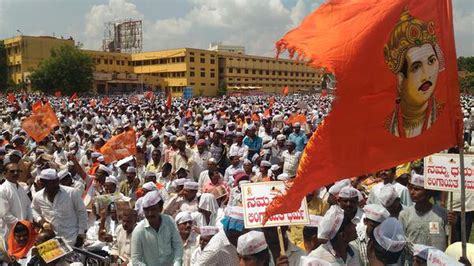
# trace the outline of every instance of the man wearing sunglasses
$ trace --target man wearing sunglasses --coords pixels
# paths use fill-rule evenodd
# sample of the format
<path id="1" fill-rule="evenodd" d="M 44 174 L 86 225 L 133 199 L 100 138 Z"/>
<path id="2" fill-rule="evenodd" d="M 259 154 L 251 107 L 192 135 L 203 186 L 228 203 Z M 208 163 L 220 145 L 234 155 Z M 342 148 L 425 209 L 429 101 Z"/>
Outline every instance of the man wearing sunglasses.
<path id="1" fill-rule="evenodd" d="M 4 160 L 4 176 L 6 180 L 0 187 L 0 233 L 5 237 L 8 233 L 8 229 L 19 220 L 27 220 L 32 221 L 32 215 L 31 202 L 27 195 L 26 191 L 18 183 L 20 172 L 18 164 L 11 161 L 8 155 Z"/>

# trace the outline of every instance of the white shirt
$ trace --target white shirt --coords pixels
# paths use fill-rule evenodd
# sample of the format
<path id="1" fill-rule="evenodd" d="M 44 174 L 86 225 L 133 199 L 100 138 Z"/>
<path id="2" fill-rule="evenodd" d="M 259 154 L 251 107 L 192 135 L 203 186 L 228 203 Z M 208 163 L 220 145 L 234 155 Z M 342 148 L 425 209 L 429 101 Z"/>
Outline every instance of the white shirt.
<path id="1" fill-rule="evenodd" d="M 238 155 L 241 159 L 242 160 L 246 159 L 248 156 L 248 146 L 247 146 L 242 143 L 239 147 L 237 143 L 233 143 L 235 144 L 232 144 L 229 151 L 229 155 Z"/>
<path id="2" fill-rule="evenodd" d="M 210 241 L 204 249 L 201 254 L 196 265 L 216 266 L 227 265 L 239 265 L 239 258 L 237 252 L 236 247 L 231 244 L 223 231 L 219 231 L 219 233 L 213 236 Z"/>
<path id="3" fill-rule="evenodd" d="M 50 223 L 57 234 L 65 238 L 65 240 L 71 244 L 75 244 L 76 239 L 78 234 L 84 234 L 87 228 L 87 215 L 86 208 L 77 189 L 61 186 L 52 203 L 48 199 L 45 192 L 45 189 L 40 190 L 34 197 L 32 202 L 33 216 L 36 222 L 38 222 L 43 218 Z"/>
<path id="4" fill-rule="evenodd" d="M 6 235 L 10 228 L 19 220 L 28 220 L 32 221 L 33 217 L 31 207 L 31 202 L 26 192 L 21 186 L 6 180 L 0 187 L 0 234 Z"/>
<path id="5" fill-rule="evenodd" d="M 312 251 L 308 256 L 318 258 L 328 262 L 332 265 L 338 265 L 359 266 L 360 262 L 358 250 L 351 244 L 349 244 L 350 251 L 347 254 L 345 263 L 342 258 L 336 257 L 336 253 L 330 241 L 323 244 L 316 249 Z"/>
<path id="6" fill-rule="evenodd" d="M 283 167 L 283 173 L 286 173 L 290 177 L 296 176 L 296 174 L 300 158 L 302 153 L 295 150 L 294 149 L 291 153 L 287 150 L 282 152 L 283 162 L 284 162 Z"/>
<path id="7" fill-rule="evenodd" d="M 234 180 L 233 176 L 235 172 L 240 171 L 238 170 L 243 170 L 243 168 L 240 164 L 236 167 L 235 167 L 232 165 L 226 168 L 224 175 L 224 182 L 229 185 L 232 186 L 232 184 Z"/>
<path id="8" fill-rule="evenodd" d="M 193 175 L 194 180 L 198 179 L 203 171 L 207 170 L 208 166 L 207 165 L 208 160 L 212 157 L 211 153 L 209 151 L 205 150 L 201 155 L 199 152 L 200 151 L 195 151 L 193 157 L 194 158 Z"/>

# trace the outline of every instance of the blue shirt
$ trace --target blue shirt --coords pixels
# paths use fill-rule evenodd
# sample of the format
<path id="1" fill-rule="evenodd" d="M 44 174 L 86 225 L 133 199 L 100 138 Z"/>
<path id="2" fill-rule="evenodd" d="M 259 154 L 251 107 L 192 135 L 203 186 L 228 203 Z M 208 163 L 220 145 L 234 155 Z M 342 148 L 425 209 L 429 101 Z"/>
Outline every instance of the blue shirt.
<path id="1" fill-rule="evenodd" d="M 176 225 L 172 218 L 168 215 L 160 214 L 161 218 L 161 224 L 157 232 L 149 223 L 147 219 L 145 219 L 138 223 L 132 234 L 131 245 L 131 257 L 133 265 L 171 265 L 178 266 L 182 265 L 183 249 L 183 245 Z"/>
<path id="2" fill-rule="evenodd" d="M 248 146 L 249 150 L 248 155 L 248 159 L 251 160 L 251 159 L 255 153 L 258 153 L 262 147 L 263 143 L 263 139 L 257 136 L 253 137 L 255 138 L 249 138 L 251 137 L 247 136 L 243 139 L 243 144 L 247 146 Z"/>
<path id="3" fill-rule="evenodd" d="M 301 131 L 300 130 L 299 134 L 294 133 L 294 132 L 290 134 L 288 140 L 292 141 L 295 143 L 296 147 L 296 151 L 303 151 L 305 146 L 308 141 L 308 140 L 305 133 Z"/>

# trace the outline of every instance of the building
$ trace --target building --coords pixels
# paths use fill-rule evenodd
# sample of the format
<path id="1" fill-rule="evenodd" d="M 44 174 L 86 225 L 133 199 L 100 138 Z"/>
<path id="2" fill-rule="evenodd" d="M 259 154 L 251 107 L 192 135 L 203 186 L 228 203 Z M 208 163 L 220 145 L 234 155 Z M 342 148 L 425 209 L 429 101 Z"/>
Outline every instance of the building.
<path id="1" fill-rule="evenodd" d="M 114 94 L 129 93 L 148 90 L 159 91 L 166 93 L 171 92 L 173 96 L 182 96 L 185 88 L 192 88 L 194 96 L 215 96 L 221 88 L 233 94 L 274 93 L 280 93 L 283 87 L 288 86 L 290 92 L 299 92 L 310 91 L 320 85 L 321 73 L 301 62 L 285 59 L 280 59 L 245 54 L 245 48 L 241 46 L 222 45 L 221 43 L 213 43 L 209 50 L 190 48 L 184 48 L 136 53 L 123 53 L 88 50 L 82 51 L 91 56 L 95 65 L 93 88 L 97 93 Z M 28 75 L 42 60 L 49 57 L 51 48 L 58 47 L 65 44 L 74 45 L 73 39 L 65 40 L 52 37 L 40 37 L 21 36 L 4 40 L 7 51 L 7 62 L 10 76 L 15 83 L 25 82 L 29 84 Z"/>
<path id="2" fill-rule="evenodd" d="M 72 38 L 66 39 L 44 36 L 26 36 L 22 35 L 7 39 L 2 41 L 5 47 L 6 52 L 7 78 L 16 84 L 25 83 L 30 83 L 29 78 L 31 71 L 35 69 L 44 58 L 50 57 L 51 53 L 51 49 L 66 45 L 74 46 L 74 41 Z"/>
<path id="3" fill-rule="evenodd" d="M 234 90 L 240 90 L 258 89 L 267 93 L 279 93 L 287 85 L 290 93 L 295 92 L 309 92 L 315 88 L 320 86 L 321 76 L 321 72 L 309 66 L 304 63 L 286 59 L 280 59 L 235 53 L 225 52 L 219 52 L 219 85 Z"/>

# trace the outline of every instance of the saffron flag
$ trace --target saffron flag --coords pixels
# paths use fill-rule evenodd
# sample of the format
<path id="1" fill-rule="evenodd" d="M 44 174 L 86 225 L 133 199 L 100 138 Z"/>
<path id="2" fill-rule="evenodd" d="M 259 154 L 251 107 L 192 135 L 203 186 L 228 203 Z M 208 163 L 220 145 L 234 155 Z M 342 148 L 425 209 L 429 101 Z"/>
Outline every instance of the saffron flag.
<path id="1" fill-rule="evenodd" d="M 41 101 L 42 100 L 40 100 L 36 101 L 33 105 L 32 103 L 32 112 L 34 113 L 38 113 L 41 109 L 43 105 Z"/>
<path id="2" fill-rule="evenodd" d="M 16 98 L 14 94 L 12 93 L 8 93 L 7 98 L 8 102 L 11 104 L 17 103 L 16 102 Z"/>
<path id="3" fill-rule="evenodd" d="M 289 90 L 288 86 L 285 86 L 282 90 L 282 94 L 285 96 L 287 96 L 289 94 Z"/>
<path id="4" fill-rule="evenodd" d="M 55 113 L 50 104 L 49 103 L 43 105 L 34 113 L 27 118 L 23 120 L 22 125 L 22 129 L 32 138 L 37 142 L 41 142 L 44 138 L 48 136 L 55 127 L 59 126 L 59 122 Z"/>
<path id="5" fill-rule="evenodd" d="M 69 102 L 70 100 L 70 102 L 78 99 L 78 96 L 76 92 L 70 97 Z"/>
<path id="6" fill-rule="evenodd" d="M 273 106 L 275 102 L 275 97 L 273 96 L 269 98 L 269 108 L 270 110 Z"/>
<path id="7" fill-rule="evenodd" d="M 264 116 L 265 118 L 269 118 L 271 115 L 271 108 L 267 108 L 264 112 Z"/>
<path id="8" fill-rule="evenodd" d="M 89 101 L 89 105 L 93 108 L 95 108 L 97 104 L 97 101 L 94 99 L 92 99 Z"/>
<path id="9" fill-rule="evenodd" d="M 136 155 L 137 151 L 136 144 L 136 135 L 134 129 L 127 131 L 118 135 L 114 136 L 108 141 L 100 148 L 100 152 L 103 154 L 105 162 L 108 164 L 115 161 L 122 159 L 131 155 Z"/>
<path id="10" fill-rule="evenodd" d="M 412 161 L 462 143 L 462 118 L 460 110 L 458 82 L 453 30 L 451 0 L 420 0 L 416 1 L 398 0 L 370 1 L 364 0 L 328 1 L 303 20 L 299 27 L 290 31 L 276 44 L 278 52 L 288 50 L 291 57 L 305 60 L 313 67 L 324 67 L 335 76 L 337 83 L 336 97 L 331 111 L 310 139 L 303 153 L 293 185 L 283 196 L 275 198 L 266 210 L 266 218 L 278 214 L 296 211 L 303 197 L 314 190 L 341 179 L 370 173 Z"/>
<path id="11" fill-rule="evenodd" d="M 171 93 L 168 93 L 166 105 L 167 109 L 171 109 L 172 102 L 172 98 Z"/>
<path id="12" fill-rule="evenodd" d="M 260 118 L 258 114 L 254 113 L 251 115 L 251 120 L 257 122 L 255 121 L 260 121 Z"/>
<path id="13" fill-rule="evenodd" d="M 103 106 L 104 104 L 104 106 L 109 104 L 110 102 L 110 100 L 108 96 L 105 96 L 102 100 L 101 102 Z"/>
<path id="14" fill-rule="evenodd" d="M 144 93 L 145 99 L 146 97 L 149 101 L 153 101 L 155 98 L 155 96 L 153 92 L 151 91 L 147 91 Z"/>
<path id="15" fill-rule="evenodd" d="M 295 123 L 306 124 L 307 119 L 305 115 L 303 114 L 296 114 L 298 115 L 293 114 L 287 119 L 286 123 L 289 124 L 294 125 Z"/>
<path id="16" fill-rule="evenodd" d="M 60 90 L 56 90 L 58 91 L 55 91 L 54 96 L 55 94 L 55 97 L 59 98 L 60 96 L 61 98 L 62 94 Z"/>

